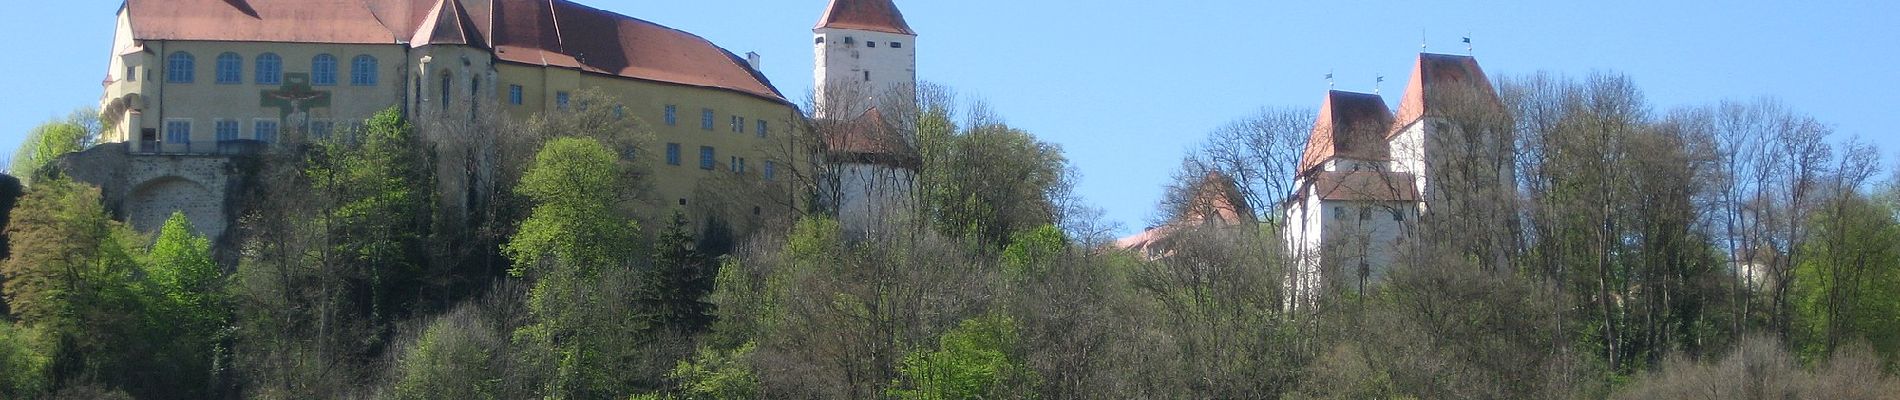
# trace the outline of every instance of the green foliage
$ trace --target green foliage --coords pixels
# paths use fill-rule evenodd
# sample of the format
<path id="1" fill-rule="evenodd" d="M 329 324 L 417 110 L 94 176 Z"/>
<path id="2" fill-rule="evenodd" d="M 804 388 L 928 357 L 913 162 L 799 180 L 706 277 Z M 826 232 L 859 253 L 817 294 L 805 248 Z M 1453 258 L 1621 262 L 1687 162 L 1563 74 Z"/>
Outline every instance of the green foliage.
<path id="1" fill-rule="evenodd" d="M 1066 235 L 1058 228 L 1051 224 L 1029 231 L 1018 233 L 1005 248 L 1001 256 L 1004 274 L 1011 280 L 1022 280 L 1035 278 L 1047 275 L 1050 264 L 1066 254 L 1068 245 Z"/>
<path id="2" fill-rule="evenodd" d="M 194 233 L 195 229 L 182 212 L 176 212 L 167 220 L 149 254 L 147 273 L 148 278 L 180 312 L 181 322 L 197 327 L 201 333 L 210 333 L 225 321 L 222 273 L 211 257 L 209 240 Z"/>
<path id="3" fill-rule="evenodd" d="M 394 386 L 389 397 L 395 399 L 502 399 L 501 387 L 503 381 L 496 364 L 506 355 L 506 340 L 498 336 L 492 324 L 476 315 L 474 310 L 465 308 L 436 319 L 402 355 L 396 365 Z"/>
<path id="4" fill-rule="evenodd" d="M 531 361 L 552 371 L 553 378 L 545 385 L 548 396 L 586 398 L 623 395 L 654 386 L 668 365 L 645 362 L 672 352 L 670 343 L 647 334 L 649 325 L 638 299 L 643 274 L 636 267 L 643 252 L 636 249 L 639 241 L 637 226 L 622 207 L 635 188 L 633 177 L 624 173 L 615 154 L 592 138 L 557 138 L 546 144 L 516 190 L 535 203 L 532 213 L 502 250 L 515 263 L 511 273 L 533 282 L 527 305 L 536 322 L 515 332 L 515 341 L 530 348 Z"/>
<path id="5" fill-rule="evenodd" d="M 0 321 L 0 371 L 5 371 L 0 376 L 0 397 L 12 399 L 34 398 L 46 392 L 52 387 L 49 372 L 54 351 L 42 332 L 33 328 Z"/>
<path id="6" fill-rule="evenodd" d="M 74 112 L 64 119 L 58 119 L 46 122 L 29 132 L 21 146 L 14 155 L 9 172 L 29 184 L 39 175 L 40 169 L 58 157 L 68 153 L 82 151 L 96 140 L 100 131 L 97 110 L 83 109 Z"/>
<path id="7" fill-rule="evenodd" d="M 690 362 L 683 360 L 667 375 L 677 382 L 680 400 L 694 400 L 752 399 L 760 397 L 759 381 L 750 368 L 749 362 L 757 348 L 756 344 L 749 342 L 730 350 L 721 350 L 709 347 L 702 347 Z"/>
<path id="8" fill-rule="evenodd" d="M 1015 233 L 1054 223 L 1057 207 L 1049 196 L 1065 185 L 1067 162 L 1058 146 L 1040 141 L 1028 132 L 997 123 L 983 123 L 958 129 L 950 120 L 948 110 L 927 107 L 918 120 L 918 134 L 923 162 L 918 182 L 935 228 L 945 235 L 970 241 L 976 248 L 989 252 L 1000 251 Z"/>
<path id="9" fill-rule="evenodd" d="M 1013 356 L 1018 342 L 1016 321 L 1006 316 L 990 315 L 967 320 L 943 335 L 935 349 L 914 352 L 904 357 L 899 368 L 904 381 L 900 388 L 891 390 L 892 396 L 903 399 L 937 400 L 946 399 L 1003 398 L 1035 398 L 1033 388 L 1041 383 L 1035 371 L 1024 366 L 1021 360 Z"/>
<path id="10" fill-rule="evenodd" d="M 1803 359 L 1815 360 L 1832 353 L 1840 346 L 1855 340 L 1865 340 L 1892 365 L 1900 348 L 1900 224 L 1891 208 L 1866 197 L 1854 196 L 1839 200 L 1811 221 L 1817 239 L 1809 242 L 1806 251 L 1810 256 L 1798 269 L 1792 295 L 1799 315 L 1796 316 L 1798 353 Z"/>
<path id="11" fill-rule="evenodd" d="M 637 226 L 632 220 L 621 216 L 619 208 L 629 187 L 625 172 L 618 167 L 616 156 L 596 140 L 589 138 L 560 138 L 549 142 L 536 156 L 536 162 L 524 177 L 516 191 L 536 203 L 530 217 L 522 223 L 518 232 L 503 250 L 514 262 L 515 268 L 511 273 L 516 276 L 528 276 L 541 270 L 550 257 L 579 269 L 582 274 L 591 274 L 599 268 L 627 266 L 623 262 L 634 254 L 626 244 L 636 241 Z"/>
<path id="12" fill-rule="evenodd" d="M 696 249 L 690 225 L 683 212 L 676 211 L 655 244 L 652 267 L 643 281 L 639 301 L 644 309 L 652 329 L 664 329 L 683 334 L 696 334 L 705 330 L 712 324 L 714 306 L 705 299 L 712 292 L 717 273 L 714 262 Z"/>

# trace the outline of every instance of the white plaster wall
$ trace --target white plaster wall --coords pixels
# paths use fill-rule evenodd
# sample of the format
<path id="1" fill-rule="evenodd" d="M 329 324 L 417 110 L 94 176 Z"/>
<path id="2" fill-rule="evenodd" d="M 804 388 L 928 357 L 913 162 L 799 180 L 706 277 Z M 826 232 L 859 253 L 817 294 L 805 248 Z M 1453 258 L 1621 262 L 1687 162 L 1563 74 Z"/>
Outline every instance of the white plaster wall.
<path id="1" fill-rule="evenodd" d="M 914 172 L 902 169 L 866 164 L 845 164 L 840 169 L 840 192 L 838 208 L 840 224 L 848 231 L 859 232 L 872 232 L 899 226 L 903 218 L 908 218 L 913 207 L 912 192 L 915 179 Z"/>
<path id="2" fill-rule="evenodd" d="M 1413 174 L 1417 191 L 1422 195 L 1427 192 L 1429 179 L 1425 140 L 1428 135 L 1427 126 L 1431 125 L 1429 119 L 1425 119 L 1407 126 L 1400 134 L 1392 138 L 1390 146 L 1394 160 L 1392 164 L 1393 171 Z"/>
<path id="3" fill-rule="evenodd" d="M 852 95 L 881 96 L 895 91 L 910 92 L 917 84 L 916 36 L 857 30 L 827 28 L 814 30 L 815 67 L 814 76 L 815 99 L 830 99 L 825 91 L 845 88 L 855 91 Z M 847 102 L 850 109 L 832 110 L 822 100 L 815 111 L 817 118 L 850 117 L 860 114 L 871 103 L 862 101 Z M 902 48 L 890 47 L 891 42 L 902 42 Z M 868 80 L 864 78 L 867 70 L 870 74 Z M 866 44 L 875 42 L 875 47 Z"/>

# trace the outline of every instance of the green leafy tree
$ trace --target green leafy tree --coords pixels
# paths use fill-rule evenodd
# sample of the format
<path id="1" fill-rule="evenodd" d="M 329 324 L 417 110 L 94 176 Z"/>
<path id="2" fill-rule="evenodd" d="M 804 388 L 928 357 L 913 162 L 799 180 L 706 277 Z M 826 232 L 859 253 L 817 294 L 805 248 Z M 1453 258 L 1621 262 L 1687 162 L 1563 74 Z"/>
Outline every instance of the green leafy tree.
<path id="1" fill-rule="evenodd" d="M 682 360 L 668 376 L 678 382 L 679 398 L 694 400 L 715 400 L 760 398 L 759 380 L 752 371 L 748 362 L 758 347 L 753 343 L 747 343 L 731 350 L 721 350 L 713 348 L 702 348 L 691 361 Z"/>
<path id="2" fill-rule="evenodd" d="M 904 382 L 890 393 L 896 398 L 927 400 L 997 398 L 1035 398 L 1033 388 L 1041 383 L 1038 375 L 1012 355 L 1017 345 L 1017 328 L 1013 319 L 998 314 L 969 319 L 942 335 L 936 348 L 911 353 L 902 360 L 899 370 Z"/>
<path id="3" fill-rule="evenodd" d="M 633 179 L 620 168 L 614 153 L 593 138 L 556 138 L 544 147 L 516 190 L 536 204 L 529 216 L 503 250 L 515 263 L 510 273 L 533 281 L 527 304 L 536 322 L 517 331 L 516 338 L 533 349 L 533 361 L 555 372 L 546 389 L 549 396 L 571 398 L 594 398 L 625 395 L 656 381 L 670 363 L 649 364 L 652 347 L 633 294 L 639 288 L 637 264 L 638 227 L 623 208 L 629 197 Z"/>
<path id="4" fill-rule="evenodd" d="M 74 112 L 66 118 L 45 122 L 28 133 L 26 139 L 14 155 L 9 171 L 29 184 L 38 174 L 40 169 L 58 157 L 68 153 L 81 151 L 93 144 L 100 131 L 97 110 L 83 109 Z"/>
<path id="5" fill-rule="evenodd" d="M 1810 256 L 1799 269 L 1793 292 L 1799 313 L 1796 346 L 1800 355 L 1811 360 L 1834 353 L 1841 345 L 1864 339 L 1891 364 L 1900 348 L 1900 266 L 1900 227 L 1900 221 L 1895 221 L 1893 210 L 1864 196 L 1855 195 L 1842 199 L 1816 216 L 1812 222 L 1817 240 L 1809 242 L 1807 252 Z"/>
<path id="6" fill-rule="evenodd" d="M 0 397 L 15 399 L 35 398 L 43 394 L 51 387 L 48 373 L 52 360 L 52 351 L 41 331 L 25 326 L 10 323 L 0 322 L 0 371 L 7 372 L 0 375 Z"/>
<path id="7" fill-rule="evenodd" d="M 516 190 L 535 204 L 528 219 L 523 221 L 518 232 L 503 250 L 516 264 L 511 274 L 520 277 L 550 272 L 547 265 L 556 262 L 570 266 L 583 275 L 590 275 L 602 267 L 621 266 L 634 254 L 627 245 L 637 239 L 638 226 L 630 219 L 622 216 L 620 206 L 629 199 L 626 192 L 631 188 L 613 153 L 593 138 L 559 138 L 549 142 L 537 156 L 534 164 Z"/>
<path id="8" fill-rule="evenodd" d="M 434 202 L 433 180 L 423 147 L 413 127 L 396 107 L 383 110 L 365 121 L 365 126 L 352 134 L 325 141 L 305 161 L 304 174 L 317 193 L 323 193 L 322 210 L 314 221 L 324 232 L 327 245 L 317 261 L 333 275 L 345 277 L 352 291 L 371 324 L 385 324 L 398 318 L 408 303 L 421 294 L 404 292 L 426 288 L 419 272 L 429 254 L 426 248 Z"/>

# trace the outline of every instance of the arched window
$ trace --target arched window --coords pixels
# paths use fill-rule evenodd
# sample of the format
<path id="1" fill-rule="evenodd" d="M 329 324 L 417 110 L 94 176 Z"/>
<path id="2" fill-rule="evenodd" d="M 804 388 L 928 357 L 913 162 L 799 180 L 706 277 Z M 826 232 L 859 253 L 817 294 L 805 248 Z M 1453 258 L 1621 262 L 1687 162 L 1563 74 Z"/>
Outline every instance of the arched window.
<path id="1" fill-rule="evenodd" d="M 281 57 L 273 53 L 263 53 L 256 58 L 256 63 L 255 72 L 257 84 L 268 85 L 280 85 L 282 81 L 282 61 Z"/>
<path id="2" fill-rule="evenodd" d="M 378 80 L 377 61 L 374 57 L 367 55 L 359 55 L 354 58 L 352 62 L 352 70 L 351 81 L 353 86 L 372 86 L 376 85 Z"/>
<path id="3" fill-rule="evenodd" d="M 193 83 L 195 74 L 195 59 L 193 55 L 182 51 L 173 53 L 167 58 L 167 68 L 166 75 L 168 83 Z"/>
<path id="4" fill-rule="evenodd" d="M 242 77 L 241 65 L 242 63 L 242 57 L 235 53 L 227 52 L 219 55 L 216 60 L 216 83 L 221 84 L 236 84 L 241 83 Z"/>
<path id="5" fill-rule="evenodd" d="M 334 56 L 327 54 L 321 54 L 314 57 L 312 63 L 312 84 L 320 86 L 330 86 L 337 84 L 337 60 Z"/>

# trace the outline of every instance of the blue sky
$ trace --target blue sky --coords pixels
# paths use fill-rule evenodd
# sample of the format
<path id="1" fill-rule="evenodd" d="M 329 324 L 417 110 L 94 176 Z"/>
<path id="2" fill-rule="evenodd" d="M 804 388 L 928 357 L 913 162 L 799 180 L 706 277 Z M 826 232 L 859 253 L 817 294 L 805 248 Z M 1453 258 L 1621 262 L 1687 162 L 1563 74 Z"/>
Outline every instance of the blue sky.
<path id="1" fill-rule="evenodd" d="M 1881 145 L 1891 166 L 1900 143 L 1900 23 L 1900 1 L 1321 1 L 1197 0 L 1162 2 L 1147 0 L 897 0 L 918 33 L 921 76 L 991 103 L 1009 122 L 1062 146 L 1084 176 L 1079 191 L 1130 232 L 1147 224 L 1162 187 L 1183 153 L 1212 129 L 1264 106 L 1316 107 L 1327 87 L 1323 75 L 1332 70 L 1342 90 L 1371 91 L 1376 76 L 1385 75 L 1388 101 L 1397 101 L 1422 37 L 1437 52 L 1463 53 L 1459 38 L 1471 33 L 1481 65 L 1494 76 L 1548 71 L 1573 75 L 1612 70 L 1633 76 L 1658 109 L 1768 96 Z M 73 109 L 97 104 L 106 67 L 117 0 L 16 1 L 0 19 L 0 87 L 11 93 L 0 97 L 0 147 L 8 155 L 32 126 Z M 789 96 L 802 101 L 811 81 L 810 31 L 826 0 L 698 0 L 690 1 L 578 0 L 584 3 L 693 32 L 740 54 L 754 50 L 764 56 L 766 74 Z"/>

